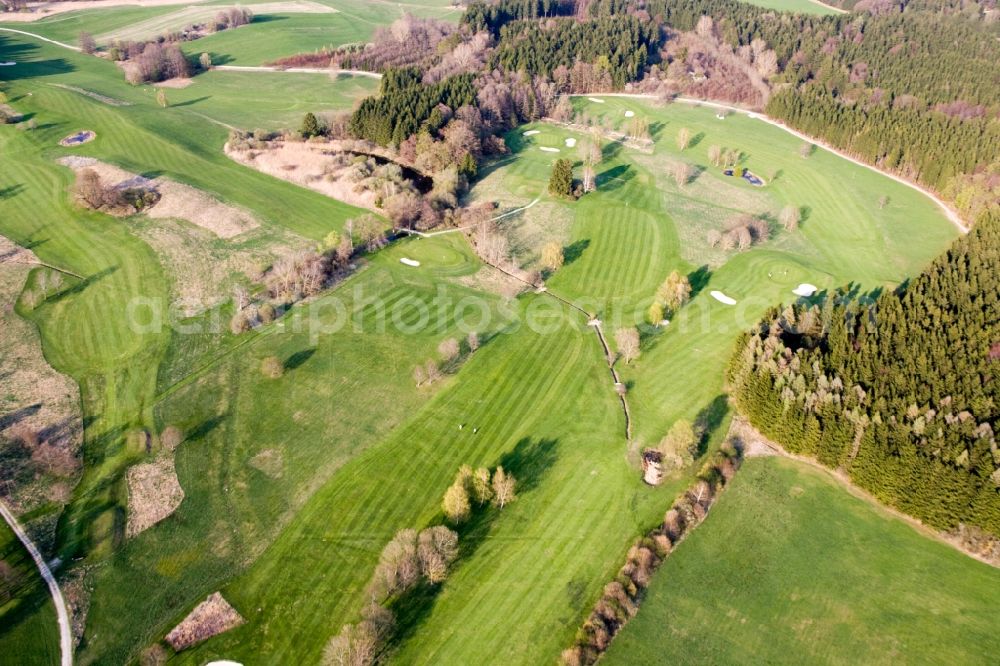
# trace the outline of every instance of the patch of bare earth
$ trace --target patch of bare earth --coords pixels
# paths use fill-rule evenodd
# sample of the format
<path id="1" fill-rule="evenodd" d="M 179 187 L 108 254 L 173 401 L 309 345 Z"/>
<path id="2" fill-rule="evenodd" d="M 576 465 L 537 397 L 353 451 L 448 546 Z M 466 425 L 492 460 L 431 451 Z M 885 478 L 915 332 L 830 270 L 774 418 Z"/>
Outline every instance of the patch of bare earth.
<path id="1" fill-rule="evenodd" d="M 152 7 L 185 4 L 189 4 L 192 0 L 75 0 L 62 2 L 30 2 L 25 5 L 25 11 L 17 12 L 7 12 L 2 15 L 3 22 L 32 22 L 63 13 L 87 9 L 97 9 L 127 6 L 136 7 Z"/>
<path id="2" fill-rule="evenodd" d="M 283 455 L 280 450 L 272 449 L 265 449 L 249 460 L 250 466 L 270 477 L 276 479 L 281 478 L 284 470 L 284 464 Z"/>
<path id="3" fill-rule="evenodd" d="M 152 84 L 156 87 L 164 88 L 181 89 L 186 88 L 194 82 L 189 78 L 173 78 L 165 80 Z"/>
<path id="4" fill-rule="evenodd" d="M 340 201 L 377 212 L 374 192 L 358 188 L 348 177 L 352 167 L 339 164 L 335 156 L 340 148 L 335 142 L 303 142 L 273 141 L 267 143 L 264 149 L 234 150 L 227 144 L 225 152 L 233 160 L 267 174 L 313 190 Z"/>
<path id="5" fill-rule="evenodd" d="M 37 267 L 37 259 L 33 253 L 0 236 L 0 448 L 4 453 L 4 463 L 0 468 L 0 494 L 11 506 L 14 512 L 20 514 L 50 503 L 60 507 L 67 502 L 79 477 L 80 468 L 79 453 L 82 442 L 79 387 L 70 378 L 55 371 L 44 359 L 40 338 L 34 325 L 19 316 L 13 309 L 31 270 Z M 44 545 L 48 540 L 37 533 L 52 531 L 58 511 L 45 511 L 25 527 Z"/>
<path id="6" fill-rule="evenodd" d="M 71 616 L 71 627 L 75 644 L 78 646 L 84 635 L 91 597 L 87 584 L 88 568 L 75 568 L 61 580 L 60 585 Z"/>
<path id="7" fill-rule="evenodd" d="M 173 277 L 172 294 L 176 306 L 182 316 L 190 316 L 216 305 L 231 297 L 231 288 L 248 276 L 258 274 L 278 257 L 292 255 L 311 248 L 312 244 L 306 239 L 285 231 L 274 229 L 258 229 L 245 234 L 238 245 L 228 242 L 222 242 L 210 232 L 173 219 L 145 220 L 133 227 L 134 233 L 153 248 L 167 272 Z"/>
<path id="8" fill-rule="evenodd" d="M 192 610 L 185 619 L 167 634 L 166 640 L 175 651 L 181 651 L 209 638 L 244 624 L 245 620 L 222 596 L 219 592 L 215 592 Z"/>
<path id="9" fill-rule="evenodd" d="M 201 190 L 160 177 L 153 179 L 146 178 L 92 158 L 70 156 L 57 160 L 62 164 L 78 172 L 84 169 L 92 169 L 100 176 L 102 183 L 120 188 L 141 187 L 156 190 L 160 195 L 159 201 L 143 213 L 154 219 L 172 218 L 185 220 L 209 231 L 222 238 L 231 238 L 259 226 L 259 222 L 249 212 L 218 201 Z"/>
<path id="10" fill-rule="evenodd" d="M 184 492 L 178 481 L 172 456 L 165 456 L 153 462 L 134 465 L 127 470 L 128 504 L 128 516 L 126 530 L 126 537 L 133 537 L 171 515 L 181 503 L 184 497 Z"/>

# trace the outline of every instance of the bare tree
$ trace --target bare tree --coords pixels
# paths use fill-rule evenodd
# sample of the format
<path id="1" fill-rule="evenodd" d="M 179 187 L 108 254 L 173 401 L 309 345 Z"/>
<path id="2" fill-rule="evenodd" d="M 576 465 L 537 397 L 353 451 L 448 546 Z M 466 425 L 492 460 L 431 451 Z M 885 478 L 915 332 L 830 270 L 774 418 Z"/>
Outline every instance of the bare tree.
<path id="1" fill-rule="evenodd" d="M 596 188 L 596 174 L 594 166 L 590 164 L 585 164 L 582 171 L 582 184 L 584 192 L 587 193 L 594 191 Z"/>
<path id="2" fill-rule="evenodd" d="M 673 425 L 666 435 L 661 441 L 658 448 L 663 458 L 664 463 L 675 469 L 683 466 L 690 465 L 693 461 L 694 450 L 697 443 L 697 438 L 694 428 L 690 422 L 680 418 Z"/>
<path id="3" fill-rule="evenodd" d="M 813 153 L 814 149 L 814 145 L 808 142 L 803 142 L 799 148 L 799 155 L 804 158 L 808 158 Z"/>
<path id="4" fill-rule="evenodd" d="M 674 270 L 669 274 L 667 278 L 658 290 L 656 295 L 657 301 L 661 303 L 669 310 L 675 311 L 687 303 L 690 297 L 691 290 L 691 286 L 687 277 Z"/>
<path id="5" fill-rule="evenodd" d="M 624 360 L 628 363 L 637 358 L 640 352 L 640 338 L 638 330 L 634 327 L 630 328 L 621 328 L 616 331 L 615 336 L 615 341 L 619 352 Z"/>
<path id="6" fill-rule="evenodd" d="M 696 25 L 696 33 L 703 38 L 709 38 L 713 37 L 713 30 L 714 24 L 712 18 L 706 15 L 702 15 L 699 19 Z"/>
<path id="7" fill-rule="evenodd" d="M 100 177 L 96 171 L 90 168 L 87 168 L 80 171 L 77 177 L 75 188 L 75 193 L 78 200 L 87 207 L 94 209 L 99 209 L 104 205 L 105 195 L 105 189 L 102 184 Z"/>
<path id="8" fill-rule="evenodd" d="M 562 247 L 557 243 L 553 241 L 545 245 L 542 250 L 541 257 L 541 263 L 544 268 L 550 271 L 554 271 L 560 268 L 564 262 L 564 257 Z"/>
<path id="9" fill-rule="evenodd" d="M 424 365 L 419 364 L 414 366 L 412 374 L 415 385 L 419 387 L 427 381 L 427 375 Z"/>
<path id="10" fill-rule="evenodd" d="M 442 509 L 447 519 L 454 524 L 458 524 L 466 521 L 470 515 L 471 507 L 467 490 L 464 481 L 456 480 L 448 489 L 445 494 L 442 503 Z"/>
<path id="11" fill-rule="evenodd" d="M 281 377 L 284 372 L 284 367 L 281 361 L 275 356 L 269 356 L 264 358 L 261 364 L 261 370 L 264 375 L 269 378 L 274 379 Z"/>
<path id="12" fill-rule="evenodd" d="M 685 162 L 673 162 L 670 167 L 671 172 L 675 181 L 679 187 L 683 187 L 687 185 L 693 174 L 693 167 Z"/>
<path id="13" fill-rule="evenodd" d="M 460 349 L 458 341 L 453 338 L 448 338 L 441 342 L 438 347 L 438 351 L 445 362 L 451 362 L 459 355 Z"/>
<path id="14" fill-rule="evenodd" d="M 683 126 L 678 132 L 676 139 L 677 146 L 680 151 L 684 151 L 689 146 L 691 139 L 691 133 L 689 129 Z"/>
<path id="15" fill-rule="evenodd" d="M 480 344 L 478 333 L 473 331 L 468 334 L 467 339 L 467 344 L 470 352 L 475 352 L 479 348 Z"/>
<path id="16" fill-rule="evenodd" d="M 516 499 L 516 479 L 511 475 L 506 473 L 502 466 L 498 466 L 493 475 L 492 482 L 493 496 L 492 501 L 494 505 L 502 509 L 503 507 Z"/>
<path id="17" fill-rule="evenodd" d="M 715 247 L 720 244 L 722 238 L 722 234 L 717 230 L 713 229 L 708 231 L 706 235 L 706 239 L 710 247 Z"/>
<path id="18" fill-rule="evenodd" d="M 96 42 L 91 34 L 84 31 L 80 31 L 78 39 L 81 52 L 87 54 L 93 54 L 96 50 Z"/>
<path id="19" fill-rule="evenodd" d="M 719 166 L 722 154 L 722 148 L 717 145 L 711 145 L 708 150 L 708 155 L 709 159 L 714 166 Z"/>
<path id="20" fill-rule="evenodd" d="M 786 205 L 781 211 L 779 215 L 779 221 L 787 231 L 795 231 L 798 227 L 800 220 L 800 213 L 798 208 L 792 205 Z"/>
<path id="21" fill-rule="evenodd" d="M 493 499 L 493 489 L 491 483 L 491 476 L 488 468 L 478 468 L 471 478 L 471 482 L 472 497 L 479 505 L 483 505 L 489 502 Z"/>

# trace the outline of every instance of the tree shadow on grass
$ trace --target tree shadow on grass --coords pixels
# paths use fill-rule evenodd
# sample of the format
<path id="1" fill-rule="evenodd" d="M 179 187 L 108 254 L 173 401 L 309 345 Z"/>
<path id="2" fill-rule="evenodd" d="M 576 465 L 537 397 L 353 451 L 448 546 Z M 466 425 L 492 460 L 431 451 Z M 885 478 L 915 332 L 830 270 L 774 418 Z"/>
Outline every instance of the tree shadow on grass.
<path id="1" fill-rule="evenodd" d="M 687 276 L 691 287 L 690 298 L 692 299 L 700 293 L 707 285 L 712 277 L 708 265 L 702 265 Z"/>
<path id="2" fill-rule="evenodd" d="M 659 140 L 662 133 L 666 126 L 666 123 L 659 121 L 655 121 L 649 125 L 649 129 L 650 137 L 655 141 Z"/>
<path id="3" fill-rule="evenodd" d="M 170 107 L 182 107 L 194 105 L 209 99 L 211 99 L 211 96 L 203 96 L 180 102 L 170 103 Z"/>
<path id="4" fill-rule="evenodd" d="M 597 189 L 612 190 L 618 189 L 634 177 L 635 172 L 630 169 L 630 165 L 619 165 L 606 170 L 598 175 L 596 179 Z"/>
<path id="5" fill-rule="evenodd" d="M 688 148 L 694 148 L 702 142 L 706 136 L 706 132 L 699 132 L 692 137 L 689 142 Z"/>
<path id="6" fill-rule="evenodd" d="M 696 457 L 700 457 L 706 452 L 708 444 L 712 436 L 721 424 L 729 410 L 728 401 L 726 395 L 718 395 L 704 408 L 699 412 L 695 422 L 696 431 L 701 433 L 697 446 Z"/>
<path id="7" fill-rule="evenodd" d="M 564 247 L 563 252 L 564 262 L 563 266 L 568 265 L 574 262 L 581 257 L 584 251 L 590 246 L 590 239 L 580 239 Z"/>
<path id="8" fill-rule="evenodd" d="M 293 370 L 298 368 L 310 359 L 316 353 L 316 348 L 308 348 L 310 349 L 301 350 L 292 354 L 284 363 L 284 368 L 287 370 Z"/>
<path id="9" fill-rule="evenodd" d="M 558 440 L 547 439 L 537 440 L 523 438 L 509 451 L 500 457 L 498 464 L 517 479 L 517 495 L 522 496 L 537 487 L 547 471 L 558 459 Z M 437 600 L 441 585 L 434 585 L 424 581 L 394 600 L 389 606 L 396 616 L 396 630 L 390 642 L 394 646 L 400 645 L 413 636 L 430 615 Z M 456 530 L 459 534 L 459 556 L 452 568 L 460 566 L 462 562 L 472 556 L 489 535 L 493 523 L 503 510 L 488 506 L 474 506 L 471 518 Z"/>
<path id="10" fill-rule="evenodd" d="M 55 303 L 60 301 L 67 297 L 81 293 L 89 286 L 114 273 L 118 270 L 118 266 L 111 266 L 89 276 L 56 293 L 46 299 L 47 301 Z"/>

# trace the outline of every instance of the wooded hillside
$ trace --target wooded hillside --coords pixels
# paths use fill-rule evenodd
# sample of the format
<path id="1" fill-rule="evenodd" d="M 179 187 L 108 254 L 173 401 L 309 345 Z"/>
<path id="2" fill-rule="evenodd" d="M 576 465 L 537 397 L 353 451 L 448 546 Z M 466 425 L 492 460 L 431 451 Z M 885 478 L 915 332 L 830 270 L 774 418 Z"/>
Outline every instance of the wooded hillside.
<path id="1" fill-rule="evenodd" d="M 1000 418 L 1000 214 L 984 215 L 971 233 L 961 239 L 922 274 L 898 290 L 867 298 L 851 291 L 831 295 L 822 306 L 797 305 L 773 311 L 739 343 L 729 376 L 739 407 L 759 429 L 791 451 L 812 456 L 829 467 L 844 467 L 852 480 L 882 500 L 939 529 L 950 530 L 966 524 L 1000 536 L 1000 453 L 995 432 Z"/>

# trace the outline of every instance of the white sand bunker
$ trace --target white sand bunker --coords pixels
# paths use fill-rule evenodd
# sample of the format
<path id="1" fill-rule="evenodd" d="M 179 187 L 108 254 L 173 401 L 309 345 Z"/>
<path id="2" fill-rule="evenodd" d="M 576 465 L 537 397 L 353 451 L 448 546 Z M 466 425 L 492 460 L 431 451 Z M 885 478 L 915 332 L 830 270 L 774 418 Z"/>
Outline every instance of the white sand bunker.
<path id="1" fill-rule="evenodd" d="M 219 660 L 215 661 L 207 662 L 206 666 L 243 666 L 242 663 L 229 660 Z"/>
<path id="2" fill-rule="evenodd" d="M 406 257 L 400 258 L 400 262 L 407 266 L 416 267 L 420 267 L 420 262 Z"/>
<path id="3" fill-rule="evenodd" d="M 17 63 L 13 61 L 7 61 L 5 62 L 0 62 L 0 66 L 4 66 L 7 67 L 11 66 L 15 66 Z"/>
<path id="4" fill-rule="evenodd" d="M 734 305 L 738 302 L 736 300 L 726 295 L 720 291 L 714 290 L 709 293 L 713 298 L 722 303 L 728 305 Z"/>
<path id="5" fill-rule="evenodd" d="M 588 97 L 587 99 L 592 102 L 596 103 L 600 103 L 602 104 L 606 102 L 602 99 L 593 97 Z"/>
<path id="6" fill-rule="evenodd" d="M 96 133 L 89 130 L 84 130 L 68 136 L 64 138 L 59 142 L 61 146 L 68 147 L 84 144 L 94 140 Z"/>
<path id="7" fill-rule="evenodd" d="M 540 130 L 531 130 L 523 132 L 523 136 L 533 136 L 541 133 Z"/>
<path id="8" fill-rule="evenodd" d="M 635 115 L 634 111 L 630 110 L 626 110 L 623 115 L 628 118 L 634 117 Z"/>
<path id="9" fill-rule="evenodd" d="M 540 150 L 545 152 L 556 153 L 560 152 L 561 151 L 557 148 L 547 147 L 540 147 Z"/>
<path id="10" fill-rule="evenodd" d="M 806 297 L 812 296 L 819 289 L 816 286 L 808 283 L 803 283 L 796 287 L 793 291 L 794 294 L 799 296 Z"/>
<path id="11" fill-rule="evenodd" d="M 565 145 L 570 148 L 575 147 L 577 140 L 574 138 L 566 138 L 565 141 Z"/>

